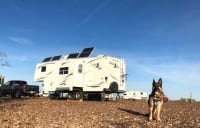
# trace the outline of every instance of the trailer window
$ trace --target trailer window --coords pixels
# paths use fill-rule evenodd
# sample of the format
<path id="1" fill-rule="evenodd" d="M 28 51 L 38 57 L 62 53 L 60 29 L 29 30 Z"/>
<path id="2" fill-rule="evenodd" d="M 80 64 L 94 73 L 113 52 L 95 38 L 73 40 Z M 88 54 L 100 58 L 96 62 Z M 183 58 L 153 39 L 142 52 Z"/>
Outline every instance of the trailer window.
<path id="1" fill-rule="evenodd" d="M 68 74 L 68 67 L 63 67 L 59 69 L 59 73 L 60 75 L 67 74 Z"/>
<path id="2" fill-rule="evenodd" d="M 41 68 L 41 72 L 46 72 L 46 66 L 42 66 Z"/>
<path id="3" fill-rule="evenodd" d="M 82 71 L 83 65 L 81 64 L 79 64 L 78 69 L 78 73 L 82 73 Z"/>

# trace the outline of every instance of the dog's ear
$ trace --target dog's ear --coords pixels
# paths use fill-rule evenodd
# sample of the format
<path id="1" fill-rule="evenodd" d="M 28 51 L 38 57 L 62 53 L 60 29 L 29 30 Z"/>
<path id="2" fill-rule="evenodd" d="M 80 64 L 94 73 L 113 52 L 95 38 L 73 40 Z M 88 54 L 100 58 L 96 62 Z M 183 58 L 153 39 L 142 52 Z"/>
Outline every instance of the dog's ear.
<path id="1" fill-rule="evenodd" d="M 162 80 L 163 79 L 159 78 L 158 82 L 161 86 L 162 88 Z"/>
<path id="2" fill-rule="evenodd" d="M 153 79 L 152 85 L 154 88 L 155 84 L 155 80 Z"/>
<path id="3" fill-rule="evenodd" d="M 162 83 L 162 79 L 160 77 L 158 81 L 161 85 Z"/>

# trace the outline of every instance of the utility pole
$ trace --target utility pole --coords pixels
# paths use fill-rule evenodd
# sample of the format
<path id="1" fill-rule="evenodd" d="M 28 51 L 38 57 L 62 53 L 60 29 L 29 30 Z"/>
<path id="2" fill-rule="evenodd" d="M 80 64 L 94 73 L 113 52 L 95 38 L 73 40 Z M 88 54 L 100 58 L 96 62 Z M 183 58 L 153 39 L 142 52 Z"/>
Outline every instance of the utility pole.
<path id="1" fill-rule="evenodd" d="M 192 103 L 192 91 L 190 94 L 189 102 Z"/>

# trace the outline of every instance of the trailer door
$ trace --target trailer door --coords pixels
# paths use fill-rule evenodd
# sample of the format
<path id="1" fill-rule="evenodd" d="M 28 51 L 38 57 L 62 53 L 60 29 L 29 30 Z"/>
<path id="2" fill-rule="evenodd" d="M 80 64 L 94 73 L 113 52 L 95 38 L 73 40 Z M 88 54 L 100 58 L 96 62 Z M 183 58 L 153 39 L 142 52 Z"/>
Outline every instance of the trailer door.
<path id="1" fill-rule="evenodd" d="M 74 86 L 81 87 L 83 87 L 83 64 L 79 64 L 75 66 L 74 77 Z"/>

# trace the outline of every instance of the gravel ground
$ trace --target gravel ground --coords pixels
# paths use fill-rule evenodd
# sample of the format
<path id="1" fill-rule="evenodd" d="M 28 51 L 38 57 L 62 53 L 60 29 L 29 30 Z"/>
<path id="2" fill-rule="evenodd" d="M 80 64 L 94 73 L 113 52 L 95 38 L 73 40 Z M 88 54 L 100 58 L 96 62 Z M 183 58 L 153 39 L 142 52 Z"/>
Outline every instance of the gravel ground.
<path id="1" fill-rule="evenodd" d="M 78 101 L 56 100 L 50 100 L 46 98 L 23 98 L 19 99 L 3 98 L 4 101 L 0 101 L 0 127 L 3 128 L 200 128 L 200 103 L 170 102 L 165 102 L 161 111 L 161 122 L 154 121 L 148 122 L 148 108 L 147 101 L 127 101 L 123 100 L 117 101 L 107 101 L 103 102 L 97 101 Z"/>

